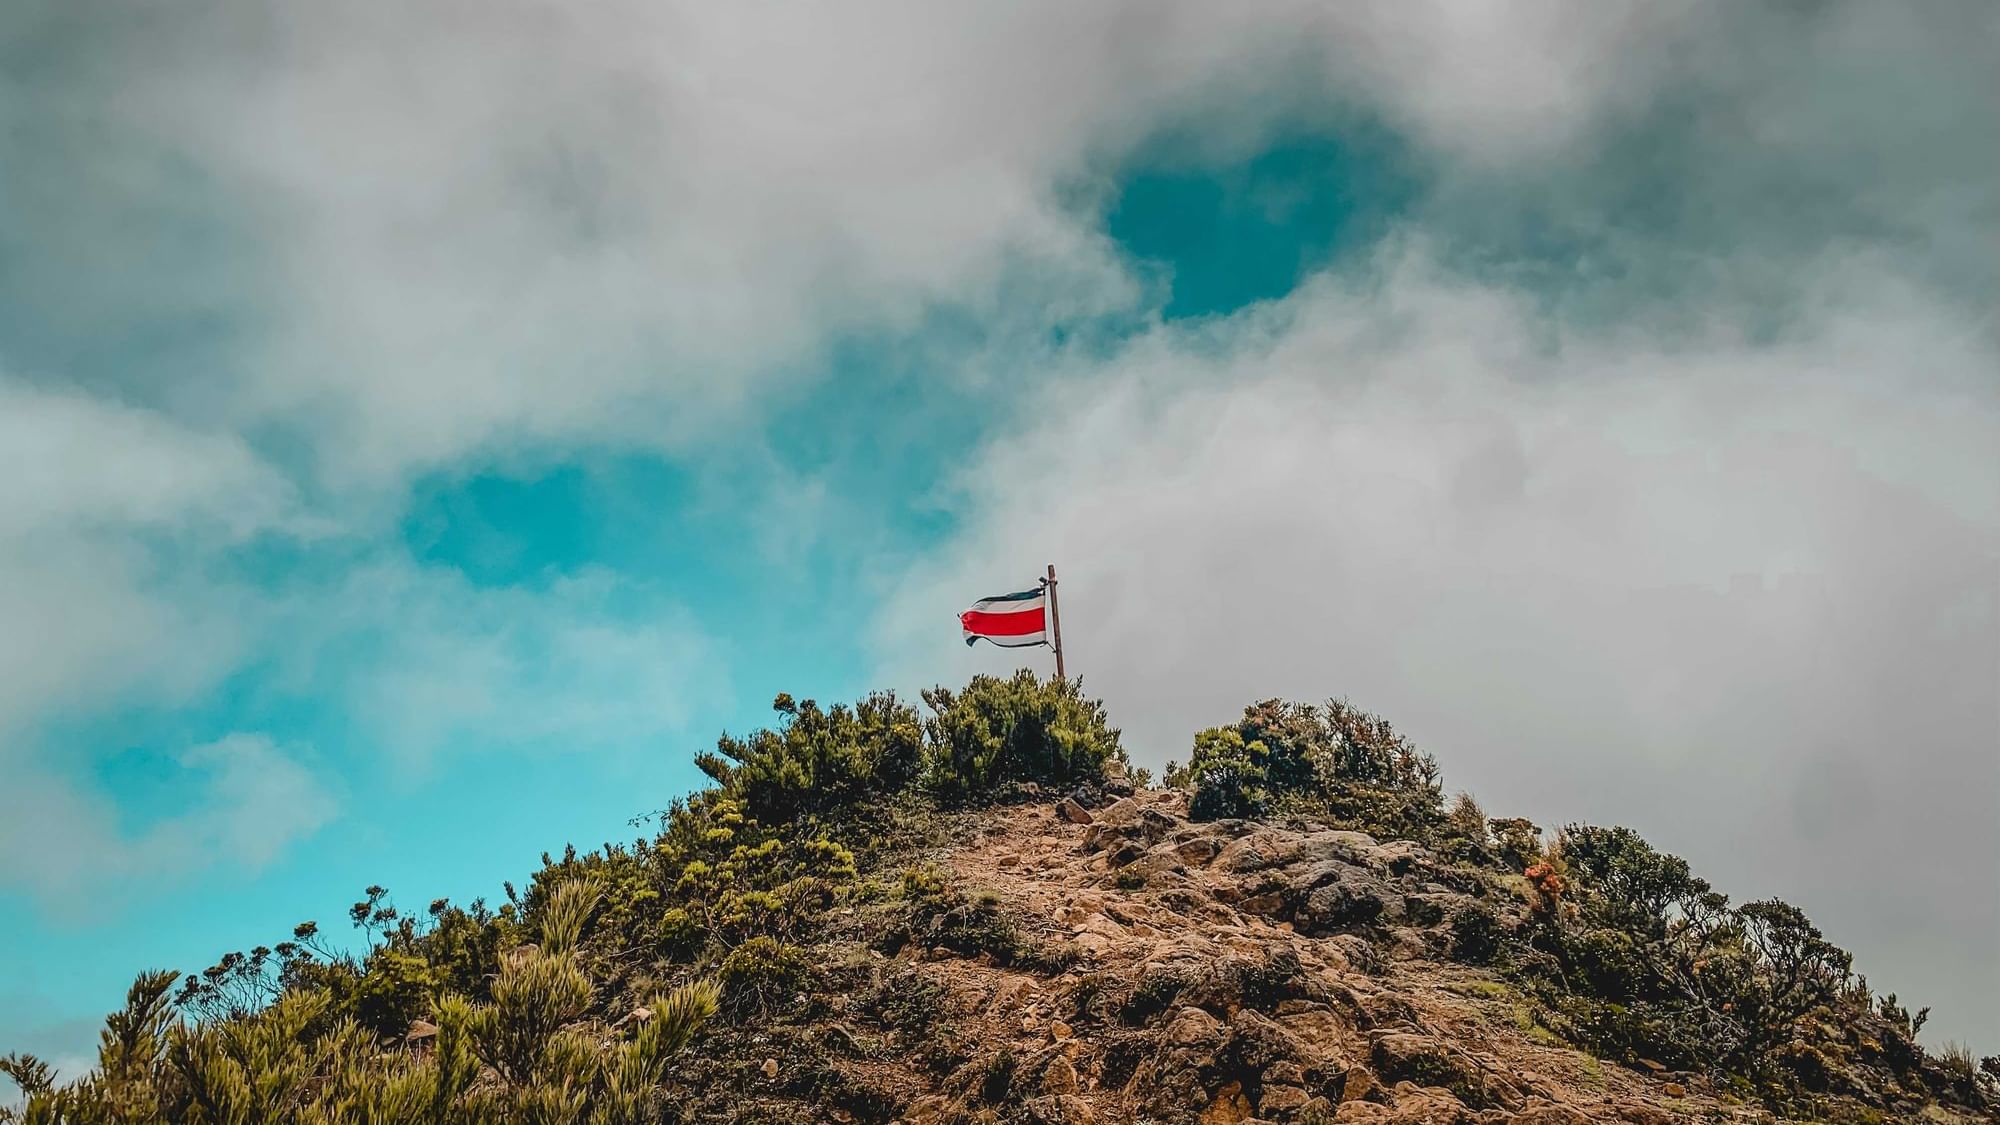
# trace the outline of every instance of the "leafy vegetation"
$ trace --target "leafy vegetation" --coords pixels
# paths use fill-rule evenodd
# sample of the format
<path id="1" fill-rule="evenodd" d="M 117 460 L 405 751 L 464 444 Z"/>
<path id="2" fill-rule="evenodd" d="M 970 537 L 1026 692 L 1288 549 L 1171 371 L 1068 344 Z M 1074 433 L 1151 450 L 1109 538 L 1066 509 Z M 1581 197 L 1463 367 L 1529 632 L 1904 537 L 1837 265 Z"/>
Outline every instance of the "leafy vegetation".
<path id="1" fill-rule="evenodd" d="M 1569 901 L 1544 914 L 1529 943 L 1550 957 L 1551 981 L 1562 987 L 1561 1004 L 1585 1041 L 1602 1052 L 1626 1058 L 1647 1057 L 1677 1067 L 1713 1066 L 1780 1093 L 1824 1092 L 1832 1075 L 1821 1064 L 1845 1046 L 1826 1029 L 1878 1022 L 1852 976 L 1850 955 L 1828 941 L 1800 909 L 1776 899 L 1733 906 L 1677 857 L 1658 852 L 1630 829 L 1571 826 L 1559 836 L 1552 853 L 1570 888 Z M 1913 1064 L 1922 1056 L 1909 1041 L 1903 1058 Z M 1884 1027 L 1879 1030 L 1894 1039 L 1899 1029 Z"/>
<path id="2" fill-rule="evenodd" d="M 539 945 L 521 947 L 501 963 L 484 1002 L 450 994 L 431 1008 L 437 1022 L 414 1028 L 402 1047 L 387 1053 L 328 987 L 291 983 L 267 1004 L 212 1019 L 181 1019 L 170 996 L 176 973 L 142 973 L 128 993 L 126 1007 L 107 1019 L 95 1071 L 71 1085 L 56 1085 L 46 1065 L 22 1055 L 0 1061 L 27 1097 L 17 1119 L 29 1125 L 229 1125 L 252 1122 L 295 1122 L 304 1125 L 370 1125 L 422 1121 L 461 1125 L 506 1121 L 632 1125 L 659 1120 L 663 1068 L 717 1009 L 717 988 L 707 981 L 685 984 L 653 998 L 644 1018 L 617 1034 L 591 1018 L 600 989 L 587 970 L 583 938 L 595 902 L 592 887 L 577 881 L 558 889 L 543 920 Z"/>
<path id="3" fill-rule="evenodd" d="M 858 857 L 883 838 L 900 802 L 975 804 L 1007 797 L 1022 785 L 1061 787 L 1101 781 L 1105 764 L 1125 757 L 1099 703 L 1083 698 L 1076 684 L 1021 673 L 1008 679 L 979 676 L 961 691 L 928 691 L 929 720 L 888 692 L 829 708 L 779 695 L 774 726 L 741 738 L 726 735 L 696 762 L 716 785 L 669 807 L 654 837 L 551 858 L 498 908 L 433 901 L 422 914 L 405 914 L 376 886 L 348 910 L 362 947 L 352 951 L 306 921 L 284 942 L 229 954 L 199 974 L 143 973 L 122 1010 L 108 1018 L 96 1071 L 65 1085 L 31 1055 L 0 1058 L 0 1069 L 22 1089 L 26 1103 L 0 1119 L 30 1123 L 321 1123 L 652 1122 L 674 1115 L 662 1083 L 673 1058 L 701 1029 L 767 1021 L 813 981 L 814 967 L 803 950 L 837 907 L 867 900 Z M 992 902 L 963 898 L 940 882 L 926 901 L 943 940 L 978 946 L 1017 963 L 1052 964 L 1064 954 L 1028 943 Z"/>
<path id="4" fill-rule="evenodd" d="M 1169 764 L 1166 782 L 1188 790 L 1194 819 L 1300 817 L 1389 839 L 1417 840 L 1460 867 L 1482 896 L 1448 920 L 1445 952 L 1458 961 L 1500 968 L 1540 999 L 1548 1021 L 1568 1039 L 1608 1059 L 1713 1073 L 1779 1108 L 1810 1110 L 1827 1096 L 1855 1095 L 1878 1101 L 1894 1089 L 1912 1097 L 1977 1082 L 1968 1052 L 1929 1057 L 1915 1041 L 1925 1013 L 1909 1016 L 1891 996 L 1878 1001 L 1852 972 L 1850 955 L 1829 941 L 1801 910 L 1778 899 L 1734 905 L 1678 857 L 1657 851 L 1629 828 L 1572 825 L 1547 843 L 1540 828 L 1524 818 L 1490 818 L 1469 795 L 1445 806 L 1437 763 L 1384 721 L 1338 700 L 1319 706 L 1266 699 L 1247 707 L 1238 722 L 1197 732 L 1186 767 Z"/>
<path id="5" fill-rule="evenodd" d="M 1545 1016 L 1564 1036 L 1606 1058 L 1710 1073 L 1782 1110 L 1818 1113 L 1826 1099 L 1852 1095 L 1874 1103 L 1895 1095 L 1917 1100 L 1950 1087 L 1950 1059 L 1929 1057 L 1915 1041 L 1925 1013 L 1910 1016 L 1891 996 L 1878 1000 L 1853 972 L 1849 953 L 1832 944 L 1799 908 L 1776 899 L 1733 905 L 1679 857 L 1657 851 L 1630 828 L 1571 825 L 1546 846 L 1536 825 L 1518 818 L 1492 819 L 1485 834 L 1471 835 L 1470 817 L 1460 813 L 1445 833 L 1455 855 L 1479 855 L 1498 899 L 1524 895 L 1526 908 L 1511 923 L 1483 905 L 1452 919 L 1452 954 L 1463 961 L 1501 966 L 1545 1004 Z"/>
<path id="6" fill-rule="evenodd" d="M 226 955 L 201 973 L 145 972 L 105 1024 L 95 1070 L 66 1084 L 30 1055 L 0 1057 L 25 1100 L 0 1121 L 55 1125 L 258 1122 L 312 1125 L 652 1122 L 715 1114 L 755 1082 L 869 1121 L 895 1117 L 899 1097 L 827 1062 L 909 1051 L 937 1074 L 966 1074 L 974 1101 L 1000 1106 L 1040 1079 L 1010 1047 L 985 1044 L 954 1025 L 944 988 L 916 968 L 884 973 L 885 955 L 915 945 L 918 965 L 949 954 L 1043 976 L 1068 971 L 1079 955 L 1067 942 L 1041 940 L 995 896 L 959 886 L 911 845 L 943 811 L 1138 783 L 1100 702 L 1026 672 L 924 693 L 928 717 L 885 692 L 832 708 L 779 696 L 773 724 L 697 757 L 713 786 L 670 805 L 649 837 L 551 856 L 497 907 L 437 900 L 409 914 L 374 886 L 347 910 L 358 948 L 303 922 L 286 941 Z M 1629 829 L 1571 825 L 1548 840 L 1532 821 L 1489 817 L 1469 795 L 1445 805 L 1437 763 L 1384 721 L 1338 700 L 1317 706 L 1267 700 L 1194 737 L 1188 766 L 1168 769 L 1198 819 L 1297 818 L 1423 844 L 1444 866 L 1428 874 L 1466 893 L 1432 915 L 1441 954 L 1488 969 L 1524 1033 L 1566 1039 L 1612 1061 L 1707 1072 L 1736 1093 L 1805 1112 L 1844 1096 L 1873 1107 L 1947 1094 L 1981 1105 L 2000 1065 L 1956 1046 L 1933 1058 L 1916 1043 L 1927 1014 L 1873 994 L 1842 952 L 1795 907 L 1775 900 L 1738 905 Z M 1269 1008 L 1298 993 L 1299 964 L 1276 959 L 1266 966 L 1219 965 L 1227 983 L 1162 968 L 1112 996 L 1102 975 L 1084 975 L 1064 995 L 1065 1014 L 1082 1024 L 1131 1030 L 1210 993 Z M 1129 894 L 1147 891 L 1146 875 L 1121 870 L 1107 884 Z M 810 1018 L 832 1011 L 858 1022 L 832 1032 Z M 1367 943 L 1346 950 L 1365 968 Z"/>
<path id="7" fill-rule="evenodd" d="M 936 687 L 923 694 L 934 715 L 928 724 L 927 786 L 942 799 L 961 803 L 988 798 L 1005 786 L 1022 783 L 1062 788 L 1100 780 L 1107 761 L 1125 762 L 1119 731 L 1110 727 L 1102 702 L 1083 698 L 1077 681 L 1040 681 L 1031 671 L 1023 670 L 1008 679 L 978 675 L 959 693 Z"/>
<path id="8" fill-rule="evenodd" d="M 1272 699 L 1248 706 L 1237 723 L 1198 732 L 1186 768 L 1169 763 L 1168 781 L 1191 789 L 1190 810 L 1197 820 L 1299 813 L 1384 836 L 1429 840 L 1446 819 L 1437 763 L 1382 719 L 1337 699 L 1318 706 Z"/>

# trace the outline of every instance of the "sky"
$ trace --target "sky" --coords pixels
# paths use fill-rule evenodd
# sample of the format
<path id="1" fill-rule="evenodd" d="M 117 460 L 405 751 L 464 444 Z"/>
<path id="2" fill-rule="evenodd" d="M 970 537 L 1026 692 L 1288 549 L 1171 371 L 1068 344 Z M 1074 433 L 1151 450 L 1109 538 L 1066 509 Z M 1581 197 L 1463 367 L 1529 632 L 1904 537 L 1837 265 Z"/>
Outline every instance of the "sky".
<path id="1" fill-rule="evenodd" d="M 1207 3 L 720 5 L 645 0 L 15 1 L 0 7 L 0 855 L 0 1044 L 78 1068 L 136 970 L 187 968 L 340 913 L 373 882 L 410 904 L 497 895 L 547 851 L 611 841 L 697 783 L 693 753 L 763 722 L 776 692 L 836 700 L 1050 661 L 959 643 L 958 609 L 1060 567 L 1068 668 L 1108 705 L 1136 761 L 1157 767 L 1256 698 L 1348 698 L 1397 722 L 1495 815 L 1632 825 L 1740 900 L 1779 896 L 1803 906 L 1881 990 L 1934 1009 L 1925 1037 L 2000 1052 L 2000 172 L 2000 8 L 1964 2 Z"/>

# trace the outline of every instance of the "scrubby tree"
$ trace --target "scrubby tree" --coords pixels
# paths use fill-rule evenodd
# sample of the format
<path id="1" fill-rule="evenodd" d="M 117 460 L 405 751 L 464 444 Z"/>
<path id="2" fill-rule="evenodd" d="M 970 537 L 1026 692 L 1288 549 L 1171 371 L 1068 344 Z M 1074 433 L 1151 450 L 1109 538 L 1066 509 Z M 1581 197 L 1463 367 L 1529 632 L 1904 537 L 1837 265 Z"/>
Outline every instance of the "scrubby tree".
<path id="1" fill-rule="evenodd" d="M 1631 829 L 1572 825 L 1565 829 L 1559 841 L 1560 856 L 1582 888 L 1582 909 L 1592 925 L 1628 932 L 1645 941 L 1662 941 L 1672 918 L 1687 915 L 1699 898 L 1712 890 L 1707 882 L 1693 875 L 1685 859 L 1656 851 Z"/>
<path id="2" fill-rule="evenodd" d="M 1191 807 L 1196 818 L 1254 815 L 1267 811 L 1309 815 L 1384 835 L 1431 840 L 1446 821 L 1437 764 L 1385 721 L 1338 699 L 1318 706 L 1267 699 L 1247 707 L 1238 722 L 1198 733 L 1185 773 L 1180 775 L 1193 790 Z"/>
<path id="3" fill-rule="evenodd" d="M 747 814 L 770 825 L 851 808 L 868 799 L 899 792 L 915 780 L 922 762 L 923 728 L 916 710 L 883 691 L 867 696 L 850 708 L 841 704 L 822 710 L 812 699 L 798 704 L 788 695 L 779 695 L 772 706 L 780 718 L 778 725 L 739 739 L 725 735 L 719 740 L 716 753 L 697 755 L 696 764 L 727 791 L 740 794 Z"/>
<path id="4" fill-rule="evenodd" d="M 262 1009 L 199 1022 L 179 1019 L 169 998 L 175 973 L 147 973 L 134 983 L 124 1008 L 108 1017 L 95 1070 L 71 1084 L 57 1084 L 45 1065 L 27 1056 L 9 1056 L 0 1065 L 22 1088 L 26 1103 L 17 1112 L 0 1109 L 0 1119 L 31 1125 L 358 1125 L 497 1125 L 520 1122 L 577 1125 L 637 1125 L 662 1119 L 664 1066 L 718 1009 L 716 984 L 700 980 L 654 996 L 644 1019 L 615 1035 L 591 1017 L 597 986 L 585 969 L 582 943 L 597 891 L 576 881 L 553 892 L 535 944 L 518 947 L 503 961 L 489 1004 L 449 995 L 434 1007 L 434 1033 L 420 1049 L 392 1039 L 390 1048 L 350 1017 L 333 1015 L 337 1000 L 325 989 L 290 988 Z M 482 1067 L 490 1067 L 499 1084 L 478 1082 Z"/>
<path id="5" fill-rule="evenodd" d="M 1016 782 L 1061 787 L 1102 780 L 1104 762 L 1125 759 L 1118 730 L 1110 727 L 1102 702 L 1083 698 L 1078 680 L 1040 680 L 1031 670 L 1024 669 L 1007 679 L 978 675 L 960 692 L 938 687 L 924 692 L 924 699 L 934 713 L 927 725 L 927 785 L 940 796 L 953 802 L 978 799 Z"/>
<path id="6" fill-rule="evenodd" d="M 1233 728 L 1212 728 L 1196 734 L 1190 760 L 1190 773 L 1194 790 L 1190 800 L 1190 813 L 1197 820 L 1253 817 L 1267 810 L 1269 799 L 1267 764 L 1270 756 L 1267 746 L 1260 741 L 1246 744 L 1240 732 Z"/>
<path id="7" fill-rule="evenodd" d="M 1852 955 L 1825 940 L 1821 931 L 1796 906 L 1774 899 L 1745 904 L 1736 911 L 1754 968 L 1734 1002 L 1748 1030 L 1751 1050 L 1769 1049 L 1790 1038 L 1791 1029 L 1801 1018 L 1836 1004 L 1851 982 Z"/>

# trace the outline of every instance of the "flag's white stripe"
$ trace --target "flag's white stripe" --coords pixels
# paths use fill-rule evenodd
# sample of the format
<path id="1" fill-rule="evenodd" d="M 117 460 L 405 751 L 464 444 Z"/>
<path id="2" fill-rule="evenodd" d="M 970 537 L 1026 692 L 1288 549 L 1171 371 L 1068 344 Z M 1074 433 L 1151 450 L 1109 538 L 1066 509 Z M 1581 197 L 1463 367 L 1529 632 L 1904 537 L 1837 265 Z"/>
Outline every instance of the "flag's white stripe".
<path id="1" fill-rule="evenodd" d="M 1046 602 L 1045 595 L 1025 600 L 983 600 L 975 602 L 969 611 L 990 614 L 1007 614 L 1023 612 L 1039 612 L 1045 608 Z"/>

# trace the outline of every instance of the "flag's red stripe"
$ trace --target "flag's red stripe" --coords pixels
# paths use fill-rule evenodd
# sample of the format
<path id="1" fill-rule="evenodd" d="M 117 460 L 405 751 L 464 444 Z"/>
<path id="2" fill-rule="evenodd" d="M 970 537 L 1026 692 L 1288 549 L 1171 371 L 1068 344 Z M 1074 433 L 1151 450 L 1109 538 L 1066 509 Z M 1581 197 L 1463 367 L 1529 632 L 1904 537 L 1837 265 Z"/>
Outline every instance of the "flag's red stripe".
<path id="1" fill-rule="evenodd" d="M 987 613 L 969 610 L 961 614 L 961 621 L 964 628 L 971 633 L 984 636 L 1021 636 L 1045 631 L 1046 608 L 1032 611 L 1011 613 Z"/>

